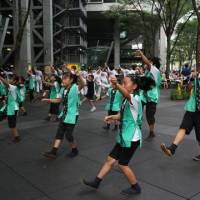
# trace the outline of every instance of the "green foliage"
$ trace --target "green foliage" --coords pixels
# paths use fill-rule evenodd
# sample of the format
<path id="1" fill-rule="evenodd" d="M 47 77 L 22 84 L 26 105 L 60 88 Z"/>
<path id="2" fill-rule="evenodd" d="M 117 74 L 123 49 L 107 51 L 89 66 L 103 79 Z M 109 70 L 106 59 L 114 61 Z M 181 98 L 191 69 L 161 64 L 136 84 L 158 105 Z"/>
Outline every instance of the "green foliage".
<path id="1" fill-rule="evenodd" d="M 178 94 L 180 93 L 176 90 L 178 89 L 172 89 L 170 93 L 170 99 L 173 100 L 187 100 L 189 97 L 189 93 L 185 90 L 187 89 L 182 88 L 181 94 Z"/>
<path id="2" fill-rule="evenodd" d="M 196 36 L 196 32 L 198 24 L 198 23 L 196 18 L 187 23 L 184 28 L 181 32 L 178 39 L 176 35 L 176 38 L 173 40 L 173 44 L 177 39 L 177 41 L 176 45 L 172 54 L 172 60 L 180 63 L 180 65 L 184 62 L 188 61 L 193 62 L 191 61 L 195 58 L 195 54 Z M 179 23 L 176 30 L 176 34 L 180 31 L 182 24 L 181 22 L 180 25 Z"/>

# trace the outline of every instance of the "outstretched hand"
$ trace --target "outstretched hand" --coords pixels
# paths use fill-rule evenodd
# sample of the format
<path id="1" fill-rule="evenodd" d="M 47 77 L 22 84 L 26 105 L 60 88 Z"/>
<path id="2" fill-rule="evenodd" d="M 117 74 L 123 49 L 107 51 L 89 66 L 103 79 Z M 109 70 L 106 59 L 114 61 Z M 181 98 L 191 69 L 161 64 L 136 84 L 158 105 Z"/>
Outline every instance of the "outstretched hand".
<path id="1" fill-rule="evenodd" d="M 106 116 L 104 119 L 105 124 L 106 123 L 109 123 L 113 121 L 112 116 Z"/>

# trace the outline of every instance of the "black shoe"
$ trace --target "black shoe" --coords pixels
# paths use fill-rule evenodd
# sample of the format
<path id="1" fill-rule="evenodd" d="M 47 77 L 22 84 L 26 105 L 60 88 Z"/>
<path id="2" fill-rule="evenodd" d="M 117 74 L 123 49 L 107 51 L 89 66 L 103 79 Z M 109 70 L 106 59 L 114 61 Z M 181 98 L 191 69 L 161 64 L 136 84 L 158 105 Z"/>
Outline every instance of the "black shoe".
<path id="1" fill-rule="evenodd" d="M 14 144 L 15 143 L 19 143 L 21 140 L 22 139 L 18 136 L 16 137 L 12 140 Z"/>
<path id="2" fill-rule="evenodd" d="M 27 116 L 27 112 L 23 112 L 22 116 Z"/>
<path id="3" fill-rule="evenodd" d="M 76 149 L 72 150 L 68 155 L 67 153 L 67 157 L 73 158 L 77 156 L 78 156 L 79 151 L 77 150 L 79 149 Z"/>
<path id="4" fill-rule="evenodd" d="M 109 130 L 111 128 L 108 126 L 104 126 L 103 129 L 105 130 Z"/>
<path id="5" fill-rule="evenodd" d="M 136 189 L 132 187 L 122 190 L 122 192 L 121 193 L 125 195 L 133 195 L 140 194 L 141 193 L 141 189 L 139 188 L 140 189 Z"/>
<path id="6" fill-rule="evenodd" d="M 118 131 L 118 127 L 115 127 L 111 130 L 114 131 Z"/>
<path id="7" fill-rule="evenodd" d="M 95 189 L 98 189 L 99 185 L 100 184 L 94 181 L 96 180 L 92 181 L 88 181 L 84 179 L 83 180 L 83 184 L 84 184 Z"/>
<path id="8" fill-rule="evenodd" d="M 168 156 L 171 157 L 173 156 L 173 154 L 169 148 L 167 147 L 166 146 L 163 142 L 160 146 L 162 151 Z"/>
<path id="9" fill-rule="evenodd" d="M 47 152 L 44 153 L 44 157 L 45 157 L 49 159 L 56 159 L 57 155 L 56 157 L 56 154 L 51 151 Z"/>
<path id="10" fill-rule="evenodd" d="M 149 135 L 145 140 L 148 141 L 153 139 L 154 137 L 155 139 L 155 135 L 156 136 L 154 132 L 150 132 Z"/>
<path id="11" fill-rule="evenodd" d="M 192 157 L 193 160 L 196 161 L 200 161 L 200 155 Z"/>

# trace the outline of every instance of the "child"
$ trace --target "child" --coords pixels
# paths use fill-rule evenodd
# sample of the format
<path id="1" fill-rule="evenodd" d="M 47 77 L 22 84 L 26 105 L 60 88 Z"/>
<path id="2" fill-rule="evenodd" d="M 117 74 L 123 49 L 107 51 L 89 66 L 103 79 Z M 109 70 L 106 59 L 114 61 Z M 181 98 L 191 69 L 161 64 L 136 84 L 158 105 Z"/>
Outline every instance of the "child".
<path id="1" fill-rule="evenodd" d="M 18 142 L 21 140 L 16 127 L 17 119 L 17 114 L 19 109 L 19 105 L 20 97 L 19 92 L 17 86 L 19 83 L 19 78 L 16 76 L 14 76 L 10 85 L 4 78 L 0 76 L 0 79 L 4 84 L 7 87 L 8 91 L 7 95 L 6 108 L 5 106 L 7 116 L 8 124 L 8 125 L 11 130 L 11 131 L 13 138 L 13 142 L 17 143 Z"/>
<path id="2" fill-rule="evenodd" d="M 116 85 L 112 84 L 107 93 L 108 98 L 106 106 L 106 111 L 108 112 L 108 116 L 113 115 L 117 115 L 119 113 L 122 101 L 122 97 L 121 93 L 117 90 Z M 118 128 L 118 123 L 119 122 L 115 121 L 115 126 L 113 130 L 114 131 L 116 131 Z M 106 123 L 108 124 L 104 127 L 104 129 L 109 130 L 110 126 L 110 123 Z"/>
<path id="3" fill-rule="evenodd" d="M 19 105 L 20 111 L 21 111 L 23 116 L 26 116 L 27 114 L 26 110 L 24 106 L 24 102 L 26 97 L 26 91 L 25 80 L 23 76 L 21 76 L 19 80 L 19 86 L 18 86 L 20 97 L 20 101 Z"/>
<path id="4" fill-rule="evenodd" d="M 190 134 L 193 128 L 195 129 L 196 134 L 196 138 L 199 145 L 200 145 L 200 76 L 199 78 L 196 72 L 192 72 L 194 73 L 192 75 L 194 80 L 192 80 L 193 84 L 191 88 L 192 89 L 190 98 L 189 99 L 185 106 L 185 111 L 186 111 L 182 121 L 182 123 L 173 143 L 170 146 L 166 147 L 166 145 L 162 143 L 161 146 L 162 151 L 168 156 L 172 157 L 174 155 L 177 148 L 180 143 L 181 143 L 185 136 Z M 193 160 L 198 161 L 200 161 L 200 155 L 198 155 L 193 157 Z"/>
<path id="5" fill-rule="evenodd" d="M 139 96 L 138 95 L 139 88 L 147 90 L 151 88 L 151 84 L 145 84 L 145 78 L 141 79 L 133 75 L 129 75 L 124 78 L 123 85 L 118 84 L 116 77 L 112 77 L 111 80 L 112 84 L 121 92 L 124 97 L 121 107 L 120 113 L 116 115 L 113 115 L 105 117 L 105 122 L 109 123 L 114 120 L 120 121 L 120 126 L 119 133 L 117 138 L 117 142 L 101 169 L 96 178 L 92 181 L 83 180 L 83 183 L 86 185 L 96 189 L 98 188 L 102 180 L 111 170 L 113 165 L 118 161 L 118 167 L 126 177 L 130 183 L 131 187 L 122 191 L 122 193 L 127 194 L 138 194 L 142 191 L 133 172 L 128 165 L 137 148 L 141 145 L 142 141 L 141 127 L 142 113 L 142 104 Z"/>
<path id="6" fill-rule="evenodd" d="M 82 78 L 79 74 L 75 75 L 69 72 L 64 74 L 62 80 L 63 88 L 61 89 L 61 93 L 59 98 L 55 99 L 43 99 L 43 101 L 46 101 L 50 103 L 59 103 L 63 100 L 63 106 L 62 111 L 60 115 L 60 121 L 55 139 L 53 146 L 51 151 L 45 153 L 44 156 L 51 159 L 55 159 L 57 155 L 57 152 L 61 144 L 64 137 L 65 136 L 67 141 L 70 143 L 71 150 L 70 154 L 67 155 L 72 158 L 78 155 L 78 150 L 77 145 L 74 140 L 73 133 L 73 131 L 77 122 L 78 118 L 79 96 L 79 92 L 83 87 L 84 86 Z M 76 83 L 76 81 L 78 75 L 80 81 L 80 85 L 78 87 Z"/>
<path id="7" fill-rule="evenodd" d="M 27 71 L 29 78 L 29 90 L 30 98 L 30 102 L 32 102 L 34 98 L 34 94 L 36 81 L 36 78 L 34 69 L 31 69 Z"/>
<path id="8" fill-rule="evenodd" d="M 50 82 L 42 82 L 45 84 L 51 87 L 50 90 L 50 99 L 54 99 L 59 98 L 60 88 L 61 81 L 59 77 L 54 74 L 52 74 L 50 78 Z M 46 119 L 48 121 L 52 120 L 53 121 L 57 121 L 59 113 L 59 109 L 60 103 L 51 103 L 50 106 L 50 108 L 48 116 Z"/>
<path id="9" fill-rule="evenodd" d="M 151 139 L 155 137 L 155 131 L 154 133 L 155 123 L 155 117 L 158 101 L 159 103 L 160 95 L 160 90 L 161 78 L 161 74 L 159 70 L 160 66 L 159 60 L 156 58 L 147 58 L 140 50 L 136 52 L 141 56 L 141 57 L 146 66 L 145 76 L 153 79 L 155 82 L 156 83 L 154 87 L 150 90 L 144 93 L 143 97 L 146 97 L 146 100 L 142 99 L 145 101 L 146 111 L 146 117 L 149 127 L 149 135 L 147 138 L 147 139 Z"/>
<path id="10" fill-rule="evenodd" d="M 90 111 L 92 112 L 96 111 L 96 108 L 94 104 L 95 94 L 95 89 L 94 76 L 91 74 L 88 75 L 87 84 L 87 95 L 86 93 L 85 97 L 81 102 L 81 104 L 87 100 L 92 107 Z"/>

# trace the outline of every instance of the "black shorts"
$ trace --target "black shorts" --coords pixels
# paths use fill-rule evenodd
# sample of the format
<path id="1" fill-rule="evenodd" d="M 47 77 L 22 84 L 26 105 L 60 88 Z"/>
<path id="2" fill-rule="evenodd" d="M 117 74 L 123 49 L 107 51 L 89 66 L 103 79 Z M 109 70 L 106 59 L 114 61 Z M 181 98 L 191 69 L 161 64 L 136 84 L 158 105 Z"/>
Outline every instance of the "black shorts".
<path id="1" fill-rule="evenodd" d="M 58 126 L 58 127 L 57 131 L 56 136 L 55 138 L 60 140 L 64 140 L 63 139 L 65 135 L 66 141 L 67 139 L 70 143 L 74 142 L 73 132 L 76 124 L 71 124 L 65 123 L 61 121 Z M 77 123 L 78 117 L 77 115 L 76 121 Z"/>
<path id="2" fill-rule="evenodd" d="M 108 112 L 108 116 L 112 115 L 116 115 L 120 112 L 119 111 L 115 111 L 109 110 Z"/>
<path id="3" fill-rule="evenodd" d="M 146 105 L 146 118 L 149 125 L 155 124 L 155 116 L 156 112 L 157 104 L 153 102 L 148 102 L 144 105 Z"/>
<path id="4" fill-rule="evenodd" d="M 57 103 L 52 103 L 51 102 L 50 107 L 49 113 L 55 115 L 59 115 L 59 105 L 61 104 Z"/>
<path id="5" fill-rule="evenodd" d="M 189 135 L 193 129 L 193 128 L 195 129 L 196 137 L 197 141 L 200 142 L 200 112 L 189 112 L 187 111 L 184 116 L 181 124 L 180 129 L 184 129 L 186 130 L 186 134 Z"/>
<path id="6" fill-rule="evenodd" d="M 95 100 L 95 98 L 94 94 L 86 94 L 85 96 L 88 100 L 93 101 Z"/>
<path id="7" fill-rule="evenodd" d="M 17 119 L 17 115 L 18 111 L 15 111 L 15 115 L 8 115 L 7 117 L 8 123 L 8 127 L 11 128 L 16 128 Z"/>
<path id="8" fill-rule="evenodd" d="M 124 166 L 128 166 L 129 163 L 132 157 L 140 144 L 140 141 L 137 142 L 133 142 L 132 141 L 131 146 L 130 148 L 122 147 L 121 146 L 121 145 L 117 143 L 114 147 L 110 154 L 108 155 L 118 161 L 119 164 Z"/>

